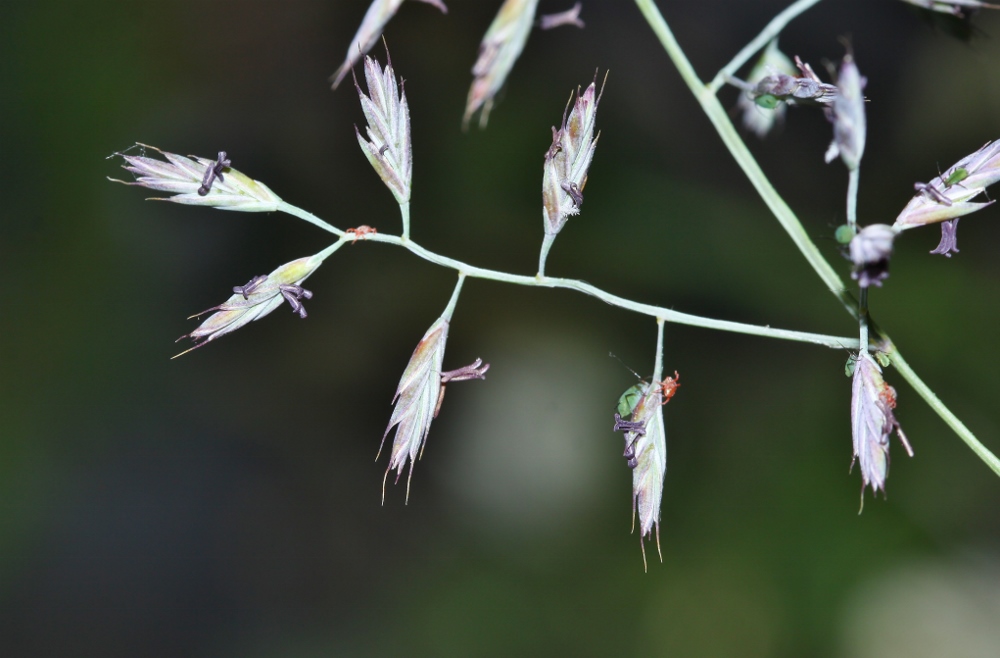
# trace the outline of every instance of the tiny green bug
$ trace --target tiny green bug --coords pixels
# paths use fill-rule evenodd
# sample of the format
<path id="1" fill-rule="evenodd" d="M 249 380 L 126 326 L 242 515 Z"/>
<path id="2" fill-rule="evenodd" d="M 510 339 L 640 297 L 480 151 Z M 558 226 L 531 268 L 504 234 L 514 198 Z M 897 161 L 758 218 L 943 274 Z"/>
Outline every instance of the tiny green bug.
<path id="1" fill-rule="evenodd" d="M 641 381 L 628 388 L 620 397 L 617 404 L 617 408 L 619 415 L 623 418 L 631 417 L 631 415 L 642 399 L 645 392 L 649 385 L 645 381 Z"/>
<path id="2" fill-rule="evenodd" d="M 945 178 L 944 174 L 940 176 L 942 188 L 938 189 L 933 183 L 915 183 L 914 188 L 917 192 L 922 194 L 941 204 L 949 207 L 953 204 L 952 200 L 945 195 L 944 191 L 968 178 L 969 174 L 968 170 L 963 167 L 955 167 Z"/>
<path id="3" fill-rule="evenodd" d="M 835 234 L 835 238 L 838 243 L 842 245 L 846 245 L 849 244 L 858 231 L 853 227 L 847 224 L 844 224 L 836 228 Z"/>
<path id="4" fill-rule="evenodd" d="M 956 167 L 953 171 L 949 173 L 948 177 L 943 181 L 946 188 L 961 182 L 969 177 L 969 172 L 963 167 Z"/>
<path id="5" fill-rule="evenodd" d="M 759 106 L 765 109 L 775 109 L 782 100 L 775 95 L 766 93 L 754 98 L 754 102 Z"/>

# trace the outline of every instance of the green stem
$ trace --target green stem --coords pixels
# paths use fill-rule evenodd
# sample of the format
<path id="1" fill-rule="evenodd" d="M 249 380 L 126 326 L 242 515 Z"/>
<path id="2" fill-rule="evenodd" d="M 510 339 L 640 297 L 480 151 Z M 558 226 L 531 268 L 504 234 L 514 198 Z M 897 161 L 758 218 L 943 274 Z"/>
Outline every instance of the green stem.
<path id="1" fill-rule="evenodd" d="M 849 183 L 847 197 L 847 224 L 853 229 L 852 234 L 857 233 L 857 199 L 859 180 L 859 168 L 850 169 L 849 176 Z"/>
<path id="2" fill-rule="evenodd" d="M 304 220 L 340 237 L 344 237 L 345 232 L 329 224 L 315 215 L 283 201 L 278 206 L 278 212 L 284 212 Z"/>
<path id="3" fill-rule="evenodd" d="M 555 234 L 550 234 L 546 232 L 541 247 L 539 259 L 539 266 L 537 276 L 539 278 L 543 278 L 548 254 L 555 239 Z"/>
<path id="4" fill-rule="evenodd" d="M 663 351 L 665 320 L 661 317 L 657 317 L 657 341 L 653 375 L 652 375 L 654 384 L 661 381 L 662 377 L 663 359 Z"/>
<path id="5" fill-rule="evenodd" d="M 595 298 L 614 306 L 674 323 L 711 329 L 815 344 L 838 349 L 858 349 L 858 339 L 796 331 L 715 319 L 683 313 L 666 308 L 640 303 L 609 293 L 583 281 L 552 277 L 519 275 L 474 266 L 433 252 L 421 246 L 412 240 L 405 240 L 398 236 L 383 234 L 369 234 L 362 239 L 367 242 L 379 242 L 401 246 L 421 258 L 435 264 L 455 270 L 469 277 L 532 287 L 555 288 L 574 290 Z M 312 214 L 289 204 L 282 204 L 282 210 L 297 217 L 306 218 Z M 343 235 L 342 231 L 334 229 L 339 235 Z"/>
<path id="6" fill-rule="evenodd" d="M 460 270 L 458 274 L 458 280 L 454 289 L 451 297 L 445 310 L 442 314 L 442 317 L 446 320 L 450 322 L 453 312 L 456 306 L 466 276 L 465 272 Z"/>
<path id="7" fill-rule="evenodd" d="M 321 262 L 337 251 L 342 246 L 347 242 L 346 236 L 342 236 L 337 242 L 333 243 L 329 246 L 317 254 L 316 253 L 316 258 Z"/>
<path id="8" fill-rule="evenodd" d="M 401 236 L 404 241 L 409 239 L 410 229 L 410 211 L 409 200 L 405 203 L 400 205 L 400 209 L 402 220 L 402 232 Z"/>
<path id="9" fill-rule="evenodd" d="M 727 82 L 727 78 L 732 75 L 757 52 L 761 50 L 772 40 L 777 37 L 788 23 L 821 0 L 799 0 L 773 18 L 759 35 L 750 42 L 725 66 L 719 72 L 708 86 L 713 94 Z"/>
<path id="10" fill-rule="evenodd" d="M 974 434 L 952 413 L 936 395 L 917 375 L 899 353 L 894 351 L 891 355 L 892 364 L 908 383 L 962 440 L 967 444 L 970 449 L 998 475 L 1000 475 L 1000 460 L 976 438 Z"/>
<path id="11" fill-rule="evenodd" d="M 861 288 L 858 313 L 859 317 L 859 327 L 860 331 L 859 338 L 859 344 L 862 351 L 869 351 L 869 328 L 868 305 L 868 287 Z"/>
<path id="12" fill-rule="evenodd" d="M 653 0 L 634 0 L 698 102 L 736 161 L 771 211 L 827 287 L 853 315 L 857 315 L 857 301 L 846 288 L 840 277 L 823 257 L 798 219 L 784 200 L 773 187 L 739 135 L 712 89 L 701 82 L 656 6 Z"/>

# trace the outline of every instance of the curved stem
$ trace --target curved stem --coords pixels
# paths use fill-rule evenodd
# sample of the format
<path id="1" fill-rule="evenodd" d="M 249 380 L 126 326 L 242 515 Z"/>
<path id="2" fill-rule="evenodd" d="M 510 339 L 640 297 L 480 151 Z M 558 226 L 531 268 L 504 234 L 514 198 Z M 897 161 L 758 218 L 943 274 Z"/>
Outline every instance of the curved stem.
<path id="1" fill-rule="evenodd" d="M 988 467 L 1000 476 L 1000 459 L 981 443 L 975 436 L 944 404 L 936 395 L 917 375 L 899 353 L 894 351 L 891 355 L 892 364 L 908 383 L 924 400 Z"/>
<path id="2" fill-rule="evenodd" d="M 739 51 L 733 59 L 717 73 L 715 77 L 708 86 L 714 93 L 726 83 L 728 78 L 734 74 L 738 69 L 756 53 L 761 50 L 772 40 L 777 37 L 788 23 L 821 0 L 799 0 L 773 18 L 760 34 Z"/>
<path id="3" fill-rule="evenodd" d="M 456 270 L 465 276 L 525 286 L 574 290 L 596 298 L 614 306 L 679 324 L 752 335 L 817 344 L 838 349 L 858 349 L 858 339 L 789 330 L 702 317 L 634 301 L 612 294 L 583 281 L 556 277 L 518 275 L 474 266 L 458 260 L 435 253 L 421 246 L 412 240 L 405 240 L 398 236 L 383 234 L 368 234 L 363 239 L 368 242 L 379 242 L 401 246 L 423 259 L 435 264 Z M 282 204 L 281 210 L 298 217 L 315 217 L 311 214 L 289 204 Z M 339 235 L 343 235 L 342 231 L 334 229 Z"/>

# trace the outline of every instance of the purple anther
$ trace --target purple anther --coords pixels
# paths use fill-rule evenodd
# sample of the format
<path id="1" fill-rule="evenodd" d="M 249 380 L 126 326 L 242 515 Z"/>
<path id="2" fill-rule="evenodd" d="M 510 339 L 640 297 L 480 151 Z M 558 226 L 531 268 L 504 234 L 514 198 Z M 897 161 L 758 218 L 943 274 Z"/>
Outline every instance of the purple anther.
<path id="1" fill-rule="evenodd" d="M 570 196 L 575 206 L 578 208 L 583 204 L 583 196 L 582 192 L 576 183 L 567 181 L 562 183 L 561 187 L 566 194 Z"/>
<path id="2" fill-rule="evenodd" d="M 957 242 L 957 227 L 959 219 L 954 219 L 945 221 L 941 223 L 941 238 L 938 246 L 928 253 L 943 255 L 950 258 L 952 253 L 958 253 Z"/>
<path id="3" fill-rule="evenodd" d="M 297 285 L 285 284 L 279 284 L 279 290 L 281 294 L 291 307 L 293 313 L 297 313 L 301 319 L 307 318 L 307 313 L 300 299 L 311 299 L 313 295 L 312 292 Z"/>
<path id="4" fill-rule="evenodd" d="M 219 152 L 217 161 L 207 167 L 201 186 L 198 190 L 199 196 L 206 196 L 209 192 L 216 178 L 221 182 L 224 181 L 223 170 L 231 165 L 231 161 L 227 159 L 227 155 L 225 151 Z"/>
<path id="5" fill-rule="evenodd" d="M 953 205 L 952 201 L 932 184 L 928 184 L 917 182 L 914 186 L 915 191 L 923 194 L 927 197 L 941 204 L 949 207 Z"/>
<path id="6" fill-rule="evenodd" d="M 485 379 L 485 373 L 489 370 L 490 364 L 483 364 L 481 358 L 477 358 L 473 363 L 455 370 L 443 372 L 441 374 L 441 383 L 445 384 L 452 381 L 465 381 L 473 379 Z"/>
<path id="7" fill-rule="evenodd" d="M 645 435 L 645 429 L 644 431 L 645 421 L 626 421 L 621 418 L 620 414 L 616 413 L 614 414 L 615 424 L 612 431 L 634 432 L 637 436 L 641 436 Z"/>
<path id="8" fill-rule="evenodd" d="M 248 300 L 250 294 L 254 292 L 259 286 L 267 280 L 267 275 L 258 275 L 251 279 L 248 283 L 243 286 L 239 286 L 233 287 L 233 292 L 236 294 L 241 294 L 245 300 Z"/>

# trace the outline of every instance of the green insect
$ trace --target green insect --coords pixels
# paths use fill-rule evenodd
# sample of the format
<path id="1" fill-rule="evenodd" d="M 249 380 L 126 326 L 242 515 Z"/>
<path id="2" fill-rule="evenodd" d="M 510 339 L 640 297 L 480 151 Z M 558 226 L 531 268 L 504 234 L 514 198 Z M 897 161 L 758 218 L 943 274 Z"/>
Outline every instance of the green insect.
<path id="1" fill-rule="evenodd" d="M 617 404 L 618 414 L 623 418 L 629 418 L 642 399 L 649 385 L 644 381 L 639 381 L 624 392 L 620 397 Z"/>
<path id="2" fill-rule="evenodd" d="M 856 368 L 859 355 L 855 354 L 851 354 L 848 358 L 845 367 L 845 375 L 849 377 L 853 376 Z M 881 351 L 876 351 L 871 354 L 882 367 L 888 367 L 891 363 L 891 358 L 888 353 Z"/>
<path id="3" fill-rule="evenodd" d="M 782 100 L 773 94 L 766 93 L 754 98 L 754 102 L 760 107 L 771 110 L 775 109 Z"/>
<path id="4" fill-rule="evenodd" d="M 956 167 L 948 176 L 944 181 L 945 188 L 947 188 L 959 183 L 969 177 L 969 172 L 963 167 Z"/>
<path id="5" fill-rule="evenodd" d="M 969 176 L 968 170 L 963 167 L 955 167 L 946 178 L 941 175 L 942 183 L 942 189 L 939 189 L 934 186 L 933 182 L 928 184 L 918 182 L 914 184 L 914 190 L 943 205 L 950 207 L 954 203 L 943 192 L 953 186 L 960 183 Z"/>
<path id="6" fill-rule="evenodd" d="M 849 244 L 858 231 L 853 227 L 847 224 L 843 224 L 836 229 L 835 234 L 835 238 L 838 243 L 842 245 L 846 245 Z"/>

